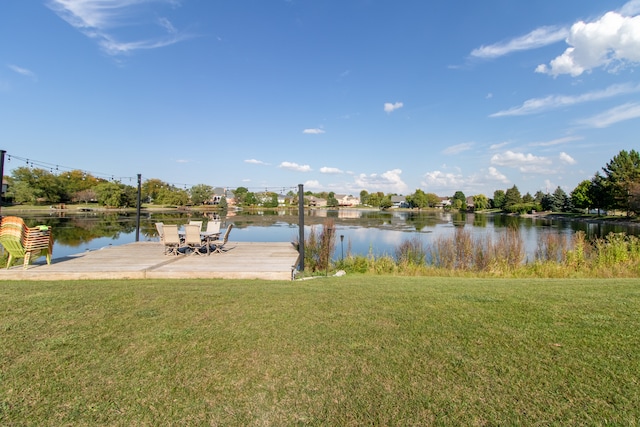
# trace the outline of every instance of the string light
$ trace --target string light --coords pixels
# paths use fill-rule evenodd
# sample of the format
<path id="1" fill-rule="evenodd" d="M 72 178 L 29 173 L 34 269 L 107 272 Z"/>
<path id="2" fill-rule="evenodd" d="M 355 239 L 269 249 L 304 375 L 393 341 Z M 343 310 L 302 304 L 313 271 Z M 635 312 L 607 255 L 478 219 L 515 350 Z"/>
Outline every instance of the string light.
<path id="1" fill-rule="evenodd" d="M 101 172 L 93 172 L 52 163 L 25 158 L 13 155 L 7 153 L 7 162 L 13 158 L 20 161 L 25 161 L 27 167 L 34 168 L 49 169 L 52 174 L 55 167 L 55 174 L 66 173 L 68 179 L 71 177 L 70 171 L 81 171 L 83 181 L 87 176 L 91 176 L 114 182 L 121 182 L 127 179 L 133 183 L 134 177 L 130 176 L 116 177 L 115 175 Z M 278 192 L 281 189 L 283 194 L 288 189 L 293 191 L 297 191 L 297 186 L 288 187 L 286 186 L 260 187 L 249 187 L 241 186 L 250 191 Z M 163 182 L 171 188 L 178 188 L 182 187 L 186 190 L 194 186 L 195 184 L 168 182 Z M 231 186 L 218 186 L 228 191 Z M 149 182 L 148 178 L 145 182 Z"/>

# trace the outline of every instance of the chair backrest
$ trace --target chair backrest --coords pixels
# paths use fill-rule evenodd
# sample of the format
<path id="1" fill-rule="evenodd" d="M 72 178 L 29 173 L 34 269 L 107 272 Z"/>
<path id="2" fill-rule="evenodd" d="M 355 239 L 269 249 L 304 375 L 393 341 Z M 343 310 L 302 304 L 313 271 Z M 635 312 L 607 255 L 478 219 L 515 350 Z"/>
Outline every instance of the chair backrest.
<path id="1" fill-rule="evenodd" d="M 198 230 L 199 231 L 203 230 L 202 229 L 203 221 L 191 221 L 190 220 L 189 225 L 197 225 L 199 227 Z"/>
<path id="2" fill-rule="evenodd" d="M 180 245 L 180 237 L 178 231 L 178 225 L 163 225 L 163 231 L 162 240 L 165 245 Z"/>
<path id="3" fill-rule="evenodd" d="M 165 225 L 161 222 L 156 222 L 155 225 L 156 229 L 158 233 L 159 238 L 162 240 L 163 238 L 163 225 Z"/>
<path id="4" fill-rule="evenodd" d="M 223 238 L 223 242 L 226 243 L 228 240 L 229 235 L 232 228 L 233 228 L 233 224 L 229 224 L 226 230 Z"/>
<path id="5" fill-rule="evenodd" d="M 201 245 L 200 228 L 197 224 L 186 224 L 185 227 L 185 243 L 188 245 Z"/>
<path id="6" fill-rule="evenodd" d="M 205 231 L 212 233 L 219 233 L 220 231 L 220 225 L 221 225 L 219 220 L 212 220 L 207 223 L 207 230 Z"/>

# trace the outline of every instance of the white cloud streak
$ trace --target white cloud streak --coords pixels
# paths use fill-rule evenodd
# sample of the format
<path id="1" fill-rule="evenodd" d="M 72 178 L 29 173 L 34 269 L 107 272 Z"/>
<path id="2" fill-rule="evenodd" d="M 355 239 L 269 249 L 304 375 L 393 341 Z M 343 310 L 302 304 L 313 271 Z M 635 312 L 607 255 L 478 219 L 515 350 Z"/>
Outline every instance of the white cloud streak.
<path id="1" fill-rule="evenodd" d="M 560 161 L 563 163 L 570 164 L 568 165 L 573 165 L 577 163 L 577 161 L 568 154 L 564 152 L 561 152 L 559 156 Z"/>
<path id="2" fill-rule="evenodd" d="M 627 103 L 613 108 L 592 117 L 578 121 L 578 124 L 593 128 L 605 128 L 619 122 L 633 119 L 640 118 L 640 103 Z"/>
<path id="3" fill-rule="evenodd" d="M 443 154 L 448 155 L 455 155 L 460 153 L 466 151 L 470 150 L 473 146 L 474 144 L 473 142 L 469 142 L 467 143 L 463 143 L 448 147 L 442 151 Z"/>
<path id="4" fill-rule="evenodd" d="M 30 70 L 11 64 L 7 66 L 9 67 L 8 68 L 17 73 L 23 76 L 28 77 L 34 80 L 37 80 L 37 77 L 35 73 Z"/>
<path id="5" fill-rule="evenodd" d="M 284 169 L 300 172 L 309 172 L 313 169 L 308 165 L 301 165 L 297 164 L 297 163 L 284 161 L 277 167 Z"/>
<path id="6" fill-rule="evenodd" d="M 569 32 L 566 28 L 546 26 L 536 29 L 525 35 L 507 41 L 485 46 L 475 49 L 471 52 L 471 57 L 484 58 L 497 58 L 514 52 L 534 49 L 549 45 L 561 41 L 566 38 Z"/>
<path id="7" fill-rule="evenodd" d="M 268 165 L 268 163 L 266 163 L 260 160 L 254 159 L 247 159 L 243 161 L 246 163 L 253 164 L 264 165 Z"/>
<path id="8" fill-rule="evenodd" d="M 308 128 L 310 129 L 305 129 L 303 130 L 303 134 L 312 134 L 316 135 L 320 134 L 324 134 L 325 132 L 323 129 L 319 128 Z"/>
<path id="9" fill-rule="evenodd" d="M 640 84 L 619 84 L 612 85 L 603 90 L 589 92 L 584 94 L 575 96 L 557 95 L 548 96 L 543 98 L 533 98 L 526 101 L 520 106 L 510 108 L 490 115 L 490 117 L 520 116 L 540 113 L 546 111 L 559 108 L 567 107 L 583 103 L 600 100 L 622 95 L 640 92 Z"/>
<path id="10" fill-rule="evenodd" d="M 333 167 L 321 167 L 320 170 L 321 173 L 326 174 L 342 174 L 344 173 L 341 169 Z"/>
<path id="11" fill-rule="evenodd" d="M 166 17 L 157 17 L 142 7 L 152 3 L 166 4 L 175 7 L 179 6 L 179 2 L 175 0 L 49 0 L 47 4 L 57 15 L 88 37 L 95 40 L 102 49 L 109 55 L 119 55 L 142 49 L 153 49 L 168 46 L 189 38 L 189 36 L 180 33 Z M 139 29 L 152 22 L 151 28 L 143 28 L 149 35 L 141 39 L 133 41 L 123 41 L 118 38 L 118 27 L 135 27 Z M 158 28 L 162 29 L 159 35 Z"/>

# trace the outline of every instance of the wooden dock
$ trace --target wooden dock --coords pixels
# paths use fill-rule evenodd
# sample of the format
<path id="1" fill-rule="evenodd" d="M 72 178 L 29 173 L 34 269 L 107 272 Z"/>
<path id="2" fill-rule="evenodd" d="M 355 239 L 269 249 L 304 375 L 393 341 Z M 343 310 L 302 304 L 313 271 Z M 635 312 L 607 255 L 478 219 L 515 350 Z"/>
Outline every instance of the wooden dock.
<path id="1" fill-rule="evenodd" d="M 68 280 L 91 279 L 164 279 L 205 278 L 291 280 L 293 270 L 298 258 L 298 253 L 291 243 L 285 242 L 258 243 L 254 242 L 230 242 L 225 246 L 226 252 L 218 254 L 166 256 L 163 252 L 163 244 L 156 242 L 137 242 L 118 246 L 112 246 L 64 258 L 53 259 L 51 264 L 47 265 L 44 258 L 40 258 L 25 270 L 21 263 L 8 269 L 0 268 L 0 280 Z"/>

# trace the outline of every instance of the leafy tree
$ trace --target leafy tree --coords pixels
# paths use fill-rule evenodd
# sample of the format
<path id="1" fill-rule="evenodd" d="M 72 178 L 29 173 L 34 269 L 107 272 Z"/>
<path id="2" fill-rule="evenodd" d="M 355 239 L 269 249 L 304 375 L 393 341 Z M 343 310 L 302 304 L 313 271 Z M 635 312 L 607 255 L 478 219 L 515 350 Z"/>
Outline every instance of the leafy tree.
<path id="1" fill-rule="evenodd" d="M 489 199 L 483 194 L 473 195 L 473 199 L 475 210 L 483 210 L 488 208 L 489 206 Z"/>
<path id="2" fill-rule="evenodd" d="M 605 177 L 610 186 L 614 201 L 613 207 L 625 210 L 628 216 L 632 212 L 631 208 L 632 188 L 635 184 L 640 182 L 640 155 L 637 151 L 633 150 L 629 152 L 622 150 L 619 154 L 613 157 L 606 165 L 603 169 L 605 173 Z"/>
<path id="3" fill-rule="evenodd" d="M 278 197 L 276 193 L 270 192 L 265 195 L 267 196 L 266 201 L 263 202 L 263 206 L 266 208 L 277 208 L 278 206 Z"/>
<path id="4" fill-rule="evenodd" d="M 19 193 L 14 195 L 15 200 L 20 203 L 25 202 L 35 203 L 42 201 L 49 203 L 57 203 L 64 199 L 65 194 L 56 175 L 47 170 L 39 168 L 20 167 L 13 170 L 12 174 L 14 185 L 18 185 Z"/>
<path id="5" fill-rule="evenodd" d="M 205 184 L 198 184 L 191 187 L 190 192 L 191 200 L 193 204 L 197 205 L 201 205 L 211 200 L 213 196 L 213 187 Z"/>
<path id="6" fill-rule="evenodd" d="M 609 188 L 610 186 L 609 182 L 600 173 L 596 173 L 591 181 L 591 186 L 590 197 L 593 203 L 593 206 L 598 209 L 598 213 L 599 215 L 602 209 L 606 209 L 611 208 L 614 204 L 613 200 L 613 196 Z"/>
<path id="7" fill-rule="evenodd" d="M 79 193 L 87 191 L 95 187 L 99 183 L 103 181 L 81 170 L 72 170 L 72 171 L 61 173 L 57 177 L 60 187 L 63 191 L 64 195 L 62 196 L 63 201 L 70 201 L 79 199 Z"/>
<path id="8" fill-rule="evenodd" d="M 366 190 L 362 190 L 360 193 L 360 203 L 363 205 L 369 204 L 369 194 Z"/>
<path id="9" fill-rule="evenodd" d="M 391 196 L 389 195 L 385 195 L 387 196 L 383 196 L 380 202 L 380 205 L 379 205 L 381 209 L 390 209 L 393 204 L 391 201 Z"/>
<path id="10" fill-rule="evenodd" d="M 148 202 L 161 203 L 159 199 L 159 195 L 163 188 L 170 188 L 170 185 L 160 180 L 160 179 L 153 178 L 149 179 L 142 183 L 141 188 L 141 198 Z"/>
<path id="11" fill-rule="evenodd" d="M 592 193 L 592 186 L 593 184 L 591 180 L 582 180 L 571 193 L 570 197 L 573 205 L 577 208 L 587 210 L 593 206 Z"/>
<path id="12" fill-rule="evenodd" d="M 526 204 L 531 204 L 535 203 L 534 197 L 528 192 L 523 196 L 522 197 L 522 202 Z"/>
<path id="13" fill-rule="evenodd" d="M 244 206 L 254 206 L 258 204 L 258 201 L 256 196 L 254 192 L 247 192 L 244 197 Z"/>
<path id="14" fill-rule="evenodd" d="M 542 203 L 542 201 L 545 195 L 542 191 L 538 190 L 535 194 L 533 202 L 539 205 L 543 204 Z"/>
<path id="15" fill-rule="evenodd" d="M 506 200 L 506 195 L 504 190 L 496 190 L 495 192 L 494 190 L 493 203 L 493 207 L 499 209 L 504 209 Z"/>
<path id="16" fill-rule="evenodd" d="M 103 182 L 105 183 L 98 184 L 95 189 L 96 190 L 97 200 L 99 204 L 108 207 L 119 208 L 124 206 L 125 193 L 124 188 L 120 185 L 114 182 Z"/>
<path id="17" fill-rule="evenodd" d="M 247 204 L 246 199 L 247 193 L 249 192 L 247 187 L 239 187 L 234 191 L 235 199 L 235 204 L 239 206 L 244 206 Z"/>
<path id="18" fill-rule="evenodd" d="M 407 197 L 408 204 L 412 207 L 416 207 L 420 209 L 428 206 L 428 200 L 427 196 L 422 189 L 416 189 L 413 195 Z"/>
<path id="19" fill-rule="evenodd" d="M 334 192 L 330 192 L 327 197 L 327 206 L 331 207 L 335 207 L 339 205 L 338 201 L 335 196 L 335 194 Z"/>
<path id="20" fill-rule="evenodd" d="M 453 197 L 452 198 L 452 208 L 464 210 L 467 207 L 466 202 L 466 197 L 462 191 L 456 191 Z"/>
<path id="21" fill-rule="evenodd" d="M 438 196 L 434 193 L 426 193 L 426 197 L 428 206 L 430 207 L 434 207 L 440 203 L 440 197 Z"/>
<path id="22" fill-rule="evenodd" d="M 515 184 L 514 186 L 507 190 L 505 194 L 505 197 L 504 208 L 508 208 L 514 205 L 522 203 L 522 198 L 520 192 Z"/>

